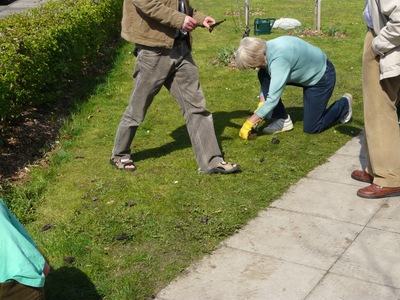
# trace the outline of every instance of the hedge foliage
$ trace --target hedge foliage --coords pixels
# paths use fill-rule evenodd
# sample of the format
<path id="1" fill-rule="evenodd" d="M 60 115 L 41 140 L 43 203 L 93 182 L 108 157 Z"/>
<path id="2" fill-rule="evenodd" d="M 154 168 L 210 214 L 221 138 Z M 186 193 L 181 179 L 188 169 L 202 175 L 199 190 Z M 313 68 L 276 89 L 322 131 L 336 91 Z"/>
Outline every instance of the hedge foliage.
<path id="1" fill-rule="evenodd" d="M 14 14 L 0 21 L 0 119 L 6 119 L 19 113 L 24 107 L 46 103 L 58 100 L 62 95 L 64 83 L 75 80 L 81 76 L 85 67 L 96 62 L 99 57 L 100 51 L 108 42 L 119 34 L 122 14 L 122 0 L 61 0 L 46 3 L 20 14 Z"/>

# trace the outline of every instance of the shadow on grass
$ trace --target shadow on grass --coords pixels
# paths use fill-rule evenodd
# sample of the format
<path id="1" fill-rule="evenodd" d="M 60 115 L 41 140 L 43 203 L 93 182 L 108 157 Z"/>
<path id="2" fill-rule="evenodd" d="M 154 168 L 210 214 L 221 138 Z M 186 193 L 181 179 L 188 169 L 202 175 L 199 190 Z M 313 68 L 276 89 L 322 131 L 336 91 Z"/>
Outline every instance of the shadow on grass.
<path id="1" fill-rule="evenodd" d="M 104 295 L 99 294 L 96 289 L 94 284 L 90 280 L 87 275 L 77 268 L 73 267 L 63 267 L 52 271 L 46 279 L 45 288 L 45 295 L 47 300 L 72 300 L 70 299 L 79 300 L 99 300 L 104 299 Z"/>
<path id="2" fill-rule="evenodd" d="M 80 76 L 62 86 L 63 92 L 63 97 L 56 101 L 49 103 L 26 108 L 20 114 L 15 116 L 6 122 L 0 121 L 0 187 L 6 187 L 9 181 L 13 182 L 23 178 L 26 174 L 26 169 L 32 163 L 40 161 L 40 164 L 46 164 L 45 158 L 46 152 L 51 150 L 54 146 L 60 130 L 66 120 L 79 109 L 81 105 L 88 101 L 98 85 L 106 81 L 109 73 L 113 67 L 113 63 L 119 49 L 124 43 L 118 38 L 111 41 L 104 47 L 97 63 L 87 67 Z"/>
<path id="3" fill-rule="evenodd" d="M 191 143 L 187 132 L 186 125 L 183 125 L 174 130 L 170 135 L 175 141 L 168 143 L 156 148 L 147 149 L 133 153 L 135 163 L 136 162 L 150 158 L 156 158 L 164 156 L 178 150 L 185 149 L 191 147 Z M 231 121 L 234 119 L 241 119 L 245 120 L 249 115 L 249 111 L 240 110 L 235 111 L 227 112 L 216 112 L 212 113 L 214 122 L 214 127 L 218 142 L 231 138 L 221 137 L 222 133 L 226 127 L 233 127 L 238 129 L 238 133 L 241 126 Z"/>
<path id="4" fill-rule="evenodd" d="M 173 152 L 191 147 L 191 143 L 187 132 L 186 125 L 183 125 L 174 130 L 170 135 L 175 141 L 163 145 L 159 147 L 147 149 L 133 153 L 135 163 L 136 162 L 150 158 L 158 158 L 169 154 Z M 237 129 L 238 134 L 240 129 L 247 118 L 251 116 L 252 112 L 244 110 L 234 110 L 236 111 L 224 112 L 216 112 L 212 113 L 214 122 L 214 127 L 218 142 L 221 144 L 221 142 L 228 139 L 233 139 L 222 136 L 222 134 L 227 127 L 231 127 Z M 291 118 L 294 125 L 298 122 L 303 120 L 303 107 L 287 107 L 286 109 Z M 343 125 L 337 126 L 336 130 L 340 131 L 342 133 L 353 137 L 355 133 L 358 134 L 362 131 L 349 123 Z M 232 120 L 238 120 L 235 122 Z M 332 126 L 336 126 L 334 123 Z"/>

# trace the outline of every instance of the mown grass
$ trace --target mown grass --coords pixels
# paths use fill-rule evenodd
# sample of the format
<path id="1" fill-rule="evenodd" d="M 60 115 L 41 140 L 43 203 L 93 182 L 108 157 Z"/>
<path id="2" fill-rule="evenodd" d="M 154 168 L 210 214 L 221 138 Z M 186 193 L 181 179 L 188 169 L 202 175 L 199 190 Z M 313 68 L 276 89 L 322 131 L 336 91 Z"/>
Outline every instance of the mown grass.
<path id="1" fill-rule="evenodd" d="M 143 124 L 138 130 L 132 150 L 138 169 L 135 173 L 115 171 L 108 162 L 116 129 L 126 105 L 132 88 L 131 76 L 135 61 L 130 44 L 122 43 L 112 70 L 78 109 L 73 111 L 61 132 L 56 149 L 49 154 L 50 166 L 46 168 L 33 168 L 28 181 L 16 186 L 3 195 L 19 217 L 28 223 L 27 228 L 47 256 L 53 268 L 46 284 L 47 299 L 149 299 L 195 261 L 215 249 L 223 239 L 233 234 L 311 170 L 322 163 L 350 139 L 359 134 L 362 129 L 361 64 L 364 30 L 362 16 L 363 0 L 351 1 L 326 0 L 322 2 L 322 27 L 325 32 L 330 30 L 342 34 L 337 36 L 330 34 L 315 36 L 306 33 L 314 26 L 314 0 L 250 1 L 251 21 L 256 17 L 288 17 L 300 20 L 303 25 L 301 30 L 289 31 L 274 29 L 270 35 L 258 36 L 267 39 L 287 34 L 296 34 L 324 50 L 336 67 L 337 81 L 333 101 L 347 91 L 354 95 L 354 115 L 351 124 L 337 125 L 318 135 L 307 135 L 302 132 L 302 98 L 300 89 L 289 87 L 284 91 L 283 100 L 294 122 L 295 130 L 278 136 L 280 144 L 271 143 L 272 136 L 262 135 L 250 142 L 239 139 L 238 132 L 243 123 L 256 107 L 259 88 L 255 71 L 241 72 L 218 62 L 220 54 L 238 46 L 244 30 L 244 17 L 240 23 L 236 16 L 243 3 L 232 1 L 196 1 L 191 5 L 217 19 L 228 19 L 212 33 L 199 29 L 194 32 L 194 57 L 199 68 L 202 86 L 206 96 L 209 110 L 213 112 L 216 133 L 226 159 L 242 164 L 242 172 L 228 176 L 216 175 L 199 175 L 180 109 L 166 90 L 162 90 L 153 103 Z M 51 228 L 45 231 L 40 230 L 45 224 L 51 224 Z"/>

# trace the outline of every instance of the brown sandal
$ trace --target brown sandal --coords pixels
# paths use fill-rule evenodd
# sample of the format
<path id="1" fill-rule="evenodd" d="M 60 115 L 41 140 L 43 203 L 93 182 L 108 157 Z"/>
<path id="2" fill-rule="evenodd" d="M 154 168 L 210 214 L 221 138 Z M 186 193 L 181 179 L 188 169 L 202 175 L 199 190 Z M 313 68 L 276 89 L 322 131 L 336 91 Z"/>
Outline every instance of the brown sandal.
<path id="1" fill-rule="evenodd" d="M 228 174 L 236 172 L 240 170 L 240 165 L 235 164 L 228 162 L 222 161 L 214 168 L 206 172 L 206 174 L 213 174 L 217 173 L 222 174 Z"/>
<path id="2" fill-rule="evenodd" d="M 125 158 L 119 159 L 115 158 L 111 158 L 110 160 L 110 164 L 114 166 L 115 168 L 119 170 L 123 170 L 132 172 L 136 170 L 136 167 L 134 163 L 131 159 L 123 159 Z M 129 166 L 133 166 L 134 167 L 129 167 Z"/>

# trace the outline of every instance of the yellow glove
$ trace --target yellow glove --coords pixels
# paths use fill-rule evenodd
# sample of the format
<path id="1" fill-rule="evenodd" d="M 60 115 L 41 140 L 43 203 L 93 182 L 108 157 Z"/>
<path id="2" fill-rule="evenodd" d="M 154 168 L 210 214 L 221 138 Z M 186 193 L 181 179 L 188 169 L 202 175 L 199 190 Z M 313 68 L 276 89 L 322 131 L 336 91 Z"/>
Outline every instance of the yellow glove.
<path id="1" fill-rule="evenodd" d="M 256 125 L 248 120 L 243 124 L 243 125 L 241 129 L 240 128 L 239 136 L 243 139 L 248 140 L 248 138 L 250 134 L 252 131 L 254 125 Z"/>
<path id="2" fill-rule="evenodd" d="M 261 100 L 258 104 L 257 108 L 254 112 L 258 110 L 265 102 L 261 102 Z"/>

